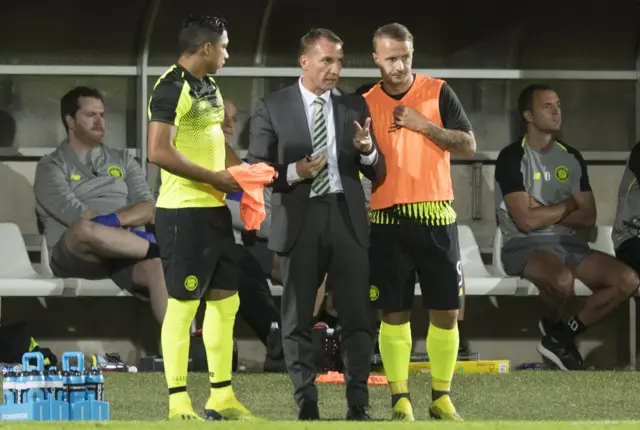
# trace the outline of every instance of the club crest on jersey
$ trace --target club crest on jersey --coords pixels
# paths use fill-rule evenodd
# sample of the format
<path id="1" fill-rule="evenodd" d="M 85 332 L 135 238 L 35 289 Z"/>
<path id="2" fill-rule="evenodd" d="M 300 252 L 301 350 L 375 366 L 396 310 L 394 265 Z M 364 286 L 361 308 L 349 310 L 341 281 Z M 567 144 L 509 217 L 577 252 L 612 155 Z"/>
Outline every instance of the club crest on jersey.
<path id="1" fill-rule="evenodd" d="M 563 183 L 567 181 L 569 177 L 569 172 L 567 168 L 563 166 L 558 166 L 555 171 L 555 174 L 556 178 L 559 182 L 563 182 Z"/>
<path id="2" fill-rule="evenodd" d="M 118 178 L 122 178 L 123 176 L 123 172 L 121 168 L 117 166 L 110 166 L 108 169 L 108 174 L 113 177 Z"/>

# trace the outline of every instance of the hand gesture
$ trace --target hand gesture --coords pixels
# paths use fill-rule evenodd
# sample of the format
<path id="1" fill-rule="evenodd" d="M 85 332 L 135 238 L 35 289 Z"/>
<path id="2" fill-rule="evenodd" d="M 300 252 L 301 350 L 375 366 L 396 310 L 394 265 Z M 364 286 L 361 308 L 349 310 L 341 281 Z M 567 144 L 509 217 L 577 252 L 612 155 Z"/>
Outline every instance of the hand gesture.
<path id="1" fill-rule="evenodd" d="M 223 170 L 214 173 L 210 184 L 215 188 L 220 191 L 226 193 L 233 193 L 243 190 L 231 174 L 227 170 Z"/>
<path id="2" fill-rule="evenodd" d="M 358 151 L 362 153 L 366 153 L 371 151 L 373 147 L 373 143 L 372 138 L 370 132 L 371 118 L 367 118 L 365 121 L 364 126 L 362 126 L 356 121 L 354 121 L 355 129 L 355 133 L 353 141 L 355 146 Z"/>
<path id="3" fill-rule="evenodd" d="M 314 178 L 317 174 L 326 164 L 328 160 L 327 156 L 318 156 L 314 158 L 310 158 L 306 157 L 300 160 L 296 164 L 296 170 L 298 175 L 302 178 L 306 179 L 310 179 Z"/>
<path id="4" fill-rule="evenodd" d="M 394 110 L 394 116 L 395 124 L 400 127 L 404 127 L 408 129 L 413 131 L 420 132 L 424 128 L 425 124 L 428 120 L 420 113 L 416 110 L 412 108 L 402 105 L 398 105 Z"/>

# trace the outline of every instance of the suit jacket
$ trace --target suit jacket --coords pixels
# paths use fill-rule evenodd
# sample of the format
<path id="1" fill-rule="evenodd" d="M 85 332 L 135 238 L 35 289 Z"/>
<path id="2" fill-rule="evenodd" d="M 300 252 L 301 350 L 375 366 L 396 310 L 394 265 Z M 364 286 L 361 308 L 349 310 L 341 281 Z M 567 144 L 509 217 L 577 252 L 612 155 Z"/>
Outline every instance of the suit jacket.
<path id="1" fill-rule="evenodd" d="M 251 120 L 248 159 L 250 163 L 265 162 L 275 167 L 279 177 L 274 181 L 271 205 L 271 221 L 269 237 L 269 248 L 277 252 L 287 253 L 295 243 L 301 231 L 306 215 L 310 198 L 312 179 L 304 180 L 291 185 L 287 181 L 287 167 L 313 152 L 313 144 L 298 82 L 293 85 L 268 95 L 261 100 Z M 374 137 L 373 142 L 378 152 L 376 162 L 370 166 L 361 164 L 360 154 L 352 143 L 355 132 L 354 120 L 362 124 L 370 114 L 366 102 L 360 95 L 332 95 L 336 140 L 336 150 L 340 177 L 356 239 L 366 249 L 369 245 L 369 234 L 364 194 L 360 179 L 359 172 L 372 181 L 374 187 L 384 181 L 386 170 L 384 155 L 380 151 Z"/>

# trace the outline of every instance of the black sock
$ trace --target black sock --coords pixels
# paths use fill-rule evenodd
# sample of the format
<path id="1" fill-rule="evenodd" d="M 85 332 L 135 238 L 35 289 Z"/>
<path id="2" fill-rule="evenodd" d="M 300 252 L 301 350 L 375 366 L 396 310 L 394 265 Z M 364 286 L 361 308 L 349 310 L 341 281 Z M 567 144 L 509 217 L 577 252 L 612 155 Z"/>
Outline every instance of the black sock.
<path id="1" fill-rule="evenodd" d="M 574 338 L 586 330 L 586 328 L 585 324 L 581 322 L 577 315 L 576 315 L 572 317 L 567 321 L 567 326 L 569 330 L 573 333 Z"/>
<path id="2" fill-rule="evenodd" d="M 160 258 L 160 253 L 158 245 L 154 243 L 150 242 L 149 243 L 149 247 L 146 254 L 145 259 L 144 257 L 145 260 L 149 259 Z"/>
<path id="3" fill-rule="evenodd" d="M 570 318 L 566 323 L 561 325 L 559 329 L 556 331 L 559 339 L 558 340 L 568 341 L 572 342 L 577 336 L 586 330 L 586 326 L 578 319 L 577 315 Z"/>
<path id="4" fill-rule="evenodd" d="M 542 320 L 545 327 L 545 330 L 549 332 L 548 335 L 551 332 L 559 330 L 564 326 L 564 324 L 562 320 L 555 320 L 555 321 L 549 318 L 543 316 Z"/>
<path id="5" fill-rule="evenodd" d="M 432 401 L 435 401 L 441 397 L 445 395 L 450 395 L 450 392 L 446 391 L 432 390 Z"/>
<path id="6" fill-rule="evenodd" d="M 402 398 L 407 398 L 410 402 L 410 397 L 409 393 L 400 393 L 396 394 L 392 394 L 391 399 L 392 397 L 392 408 L 395 406 L 398 401 Z"/>

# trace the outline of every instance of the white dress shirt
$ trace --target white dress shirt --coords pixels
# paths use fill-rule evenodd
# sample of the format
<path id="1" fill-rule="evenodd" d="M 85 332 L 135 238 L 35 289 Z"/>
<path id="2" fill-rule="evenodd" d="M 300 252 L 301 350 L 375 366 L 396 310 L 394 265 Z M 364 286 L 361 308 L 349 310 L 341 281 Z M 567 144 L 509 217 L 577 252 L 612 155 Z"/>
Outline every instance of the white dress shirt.
<path id="1" fill-rule="evenodd" d="M 329 193 L 342 193 L 343 189 L 338 168 L 337 147 L 333 109 L 331 97 L 331 91 L 327 91 L 320 96 L 325 102 L 323 111 L 327 128 L 328 173 L 330 189 Z M 299 78 L 299 84 L 311 139 L 313 140 L 313 128 L 317 106 L 314 101 L 319 97 L 307 89 L 302 84 L 302 78 Z M 288 165 L 287 172 L 287 180 L 290 185 L 305 179 L 298 175 L 295 162 Z M 361 154 L 361 162 L 365 165 L 373 165 L 377 157 L 377 151 L 373 147 L 373 151 L 370 155 Z M 312 189 L 311 197 L 316 195 Z"/>

